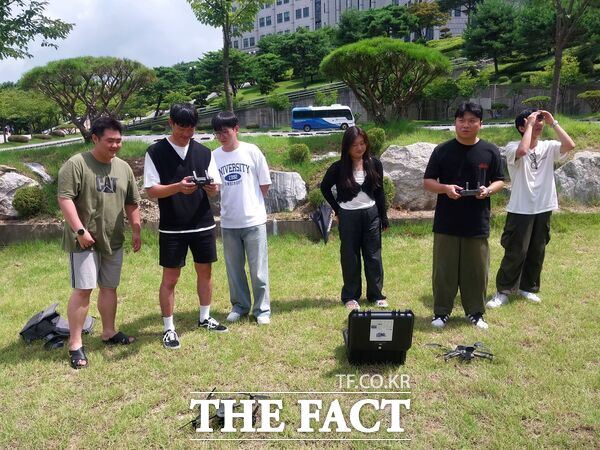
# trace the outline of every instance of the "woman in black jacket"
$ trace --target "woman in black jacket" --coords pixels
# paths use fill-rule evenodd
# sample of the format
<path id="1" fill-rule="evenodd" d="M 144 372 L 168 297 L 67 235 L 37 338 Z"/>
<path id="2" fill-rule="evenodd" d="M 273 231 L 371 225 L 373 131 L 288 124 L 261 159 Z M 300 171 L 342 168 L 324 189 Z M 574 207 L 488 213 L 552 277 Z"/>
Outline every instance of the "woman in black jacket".
<path id="1" fill-rule="evenodd" d="M 349 127 L 343 135 L 340 160 L 333 163 L 328 169 L 320 185 L 321 190 L 325 198 L 337 215 L 340 240 L 340 253 L 343 278 L 343 287 L 341 293 L 341 300 L 349 310 L 361 308 L 358 302 L 361 296 L 361 252 L 364 263 L 367 288 L 367 300 L 378 307 L 388 307 L 386 297 L 382 294 L 383 282 L 383 268 L 381 254 L 381 231 L 388 227 L 383 186 L 383 170 L 381 162 L 370 154 L 368 135 L 359 127 Z M 332 192 L 334 185 L 337 193 L 336 197 Z"/>

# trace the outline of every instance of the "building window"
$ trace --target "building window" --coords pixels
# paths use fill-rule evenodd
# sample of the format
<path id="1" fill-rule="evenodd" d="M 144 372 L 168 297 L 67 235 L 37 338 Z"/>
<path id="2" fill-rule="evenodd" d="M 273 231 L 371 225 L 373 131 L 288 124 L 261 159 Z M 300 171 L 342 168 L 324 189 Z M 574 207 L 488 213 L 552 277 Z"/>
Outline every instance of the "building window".
<path id="1" fill-rule="evenodd" d="M 271 26 L 272 24 L 271 16 L 267 16 L 266 19 L 266 26 Z"/>
<path id="2" fill-rule="evenodd" d="M 286 31 L 285 29 L 285 33 L 290 33 L 290 31 L 288 28 Z"/>
<path id="3" fill-rule="evenodd" d="M 284 20 L 285 22 L 290 21 L 290 15 L 289 11 L 286 11 L 282 14 L 284 14 Z"/>
<path id="4" fill-rule="evenodd" d="M 254 37 L 250 37 L 249 40 L 249 46 L 251 47 L 255 46 L 255 39 Z"/>
<path id="5" fill-rule="evenodd" d="M 309 7 L 304 7 L 303 10 L 303 17 L 305 17 L 305 18 L 309 16 Z"/>
<path id="6" fill-rule="evenodd" d="M 285 4 L 288 4 L 289 2 L 289 0 L 283 0 L 284 5 Z"/>
<path id="7" fill-rule="evenodd" d="M 239 47 L 239 43 L 236 39 L 234 42 L 233 40 L 233 48 L 234 48 L 238 49 Z"/>
<path id="8" fill-rule="evenodd" d="M 302 16 L 302 10 L 300 9 L 296 9 L 295 14 L 296 19 L 300 19 Z"/>
<path id="9" fill-rule="evenodd" d="M 259 25 L 260 27 L 264 27 L 265 25 L 265 19 L 266 18 L 263 17 L 259 18 Z"/>
<path id="10" fill-rule="evenodd" d="M 461 10 L 460 8 L 456 8 L 455 10 L 454 8 L 454 17 L 461 17 Z"/>
<path id="11" fill-rule="evenodd" d="M 283 15 L 282 13 L 278 13 L 277 16 L 277 23 L 282 23 L 283 21 Z"/>
<path id="12" fill-rule="evenodd" d="M 247 48 L 248 46 L 248 38 L 244 38 L 243 41 L 243 48 Z"/>
<path id="13" fill-rule="evenodd" d="M 277 0 L 276 3 L 278 5 L 282 5 L 282 0 Z"/>

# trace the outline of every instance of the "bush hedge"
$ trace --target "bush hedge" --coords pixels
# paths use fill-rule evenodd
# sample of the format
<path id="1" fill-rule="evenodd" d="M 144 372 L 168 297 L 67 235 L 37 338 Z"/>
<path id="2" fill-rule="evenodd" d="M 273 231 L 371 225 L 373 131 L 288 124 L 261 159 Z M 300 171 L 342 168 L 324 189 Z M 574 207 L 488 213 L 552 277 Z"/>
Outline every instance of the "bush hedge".
<path id="1" fill-rule="evenodd" d="M 15 193 L 13 201 L 13 205 L 19 215 L 25 218 L 34 216 L 43 213 L 46 208 L 46 197 L 43 191 L 39 188 L 35 186 L 27 186 L 18 189 Z"/>
<path id="2" fill-rule="evenodd" d="M 302 163 L 309 160 L 310 156 L 310 151 L 309 147 L 305 144 L 293 144 L 289 149 L 288 153 L 290 161 L 294 163 Z"/>
<path id="3" fill-rule="evenodd" d="M 315 208 L 315 209 L 325 202 L 325 200 L 321 191 L 318 185 L 317 186 L 309 190 L 308 197 L 308 201 L 311 207 Z"/>
<path id="4" fill-rule="evenodd" d="M 155 124 L 151 126 L 151 131 L 164 132 L 166 129 L 167 128 L 163 125 L 159 124 Z"/>
<path id="5" fill-rule="evenodd" d="M 22 143 L 26 143 L 30 141 L 32 139 L 28 136 L 22 135 L 12 135 L 8 137 L 8 141 L 11 142 Z"/>
<path id="6" fill-rule="evenodd" d="M 367 131 L 367 133 L 370 145 L 371 153 L 376 156 L 380 156 L 386 137 L 385 130 L 381 128 L 372 128 Z"/>
<path id="7" fill-rule="evenodd" d="M 36 139 L 45 140 L 49 140 L 53 138 L 50 135 L 46 134 L 34 134 L 33 133 L 32 138 Z"/>
<path id="8" fill-rule="evenodd" d="M 384 176 L 383 181 L 384 194 L 385 198 L 385 203 L 386 209 L 389 209 L 392 205 L 395 195 L 395 185 L 390 177 Z"/>
<path id="9" fill-rule="evenodd" d="M 54 129 L 51 133 L 52 136 L 63 137 L 67 136 L 66 135 L 65 131 L 58 129 Z"/>

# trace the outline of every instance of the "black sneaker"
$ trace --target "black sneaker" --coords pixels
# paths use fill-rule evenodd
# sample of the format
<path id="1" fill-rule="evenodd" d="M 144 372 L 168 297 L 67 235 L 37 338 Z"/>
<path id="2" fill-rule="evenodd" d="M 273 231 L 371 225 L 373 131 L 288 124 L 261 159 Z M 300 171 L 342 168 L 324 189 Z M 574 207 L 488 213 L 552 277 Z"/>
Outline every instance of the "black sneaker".
<path id="1" fill-rule="evenodd" d="M 164 332 L 163 337 L 163 346 L 168 349 L 176 349 L 180 348 L 180 344 L 177 333 L 173 330 L 168 330 Z"/>
<path id="2" fill-rule="evenodd" d="M 207 320 L 200 322 L 199 320 L 198 325 L 198 327 L 202 327 L 208 329 L 206 330 L 222 333 L 227 332 L 229 331 L 227 327 L 223 325 L 222 325 L 217 321 L 211 317 L 210 316 Z"/>
<path id="3" fill-rule="evenodd" d="M 435 328 L 444 328 L 447 323 L 449 320 L 449 315 L 445 314 L 446 315 L 434 315 L 431 325 Z"/>

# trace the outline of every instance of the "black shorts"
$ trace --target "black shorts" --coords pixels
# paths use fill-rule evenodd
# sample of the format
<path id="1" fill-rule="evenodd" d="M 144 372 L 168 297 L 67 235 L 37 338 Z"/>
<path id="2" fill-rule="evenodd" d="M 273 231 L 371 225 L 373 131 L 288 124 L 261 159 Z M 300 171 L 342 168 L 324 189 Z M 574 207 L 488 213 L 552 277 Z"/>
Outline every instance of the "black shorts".
<path id="1" fill-rule="evenodd" d="M 185 266 L 187 251 L 189 246 L 192 253 L 193 257 L 195 263 L 211 263 L 217 261 L 216 236 L 215 228 L 205 231 L 189 233 L 179 233 L 175 234 L 169 233 L 160 233 L 159 238 L 159 263 L 162 267 L 171 268 L 176 268 Z"/>

